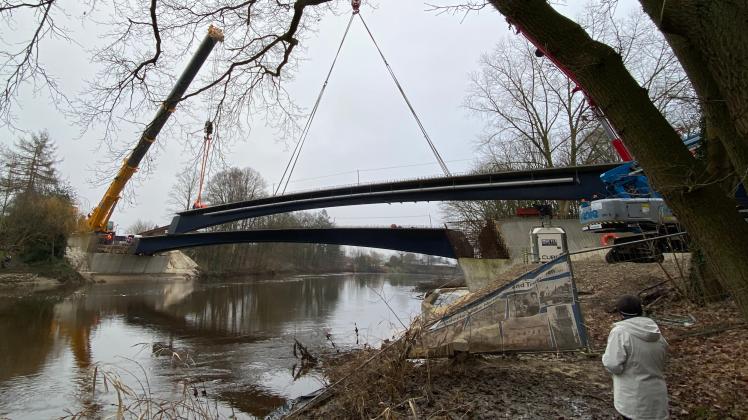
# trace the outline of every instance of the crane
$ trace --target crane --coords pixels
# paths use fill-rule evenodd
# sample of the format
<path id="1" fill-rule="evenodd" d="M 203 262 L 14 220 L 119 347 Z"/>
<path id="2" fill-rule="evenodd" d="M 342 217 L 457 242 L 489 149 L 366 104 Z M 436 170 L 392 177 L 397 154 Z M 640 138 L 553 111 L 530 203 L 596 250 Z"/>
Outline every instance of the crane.
<path id="1" fill-rule="evenodd" d="M 684 252 L 688 250 L 688 237 L 681 236 L 643 243 L 639 240 L 650 236 L 664 236 L 683 231 L 680 224 L 661 196 L 651 188 L 648 178 L 625 146 L 612 124 L 586 91 L 579 83 L 574 73 L 557 60 L 549 51 L 520 25 L 516 22 L 509 21 L 536 49 L 535 56 L 547 58 L 576 85 L 573 91 L 582 91 L 594 114 L 609 137 L 611 145 L 624 163 L 600 175 L 601 179 L 607 190 L 605 197 L 590 197 L 592 201 L 582 201 L 579 210 L 579 216 L 583 231 L 604 234 L 601 238 L 606 246 L 611 238 L 614 245 L 622 245 L 611 249 L 605 257 L 609 263 L 628 261 L 637 262 L 654 262 L 663 260 L 662 252 Z M 740 183 L 733 194 L 739 211 L 748 217 L 748 197 L 745 186 Z M 701 145 L 701 135 L 692 135 L 683 139 L 684 144 L 694 155 Z M 626 245 L 629 241 L 634 244 Z"/>
<path id="2" fill-rule="evenodd" d="M 137 171 L 140 163 L 157 137 L 164 125 L 175 110 L 178 103 L 217 43 L 223 41 L 223 34 L 222 30 L 211 25 L 207 34 L 175 84 L 167 98 L 162 103 L 152 120 L 145 129 L 138 142 L 122 165 L 98 204 L 87 217 L 86 224 L 90 231 L 102 233 L 110 231 L 109 221 L 127 183 Z"/>

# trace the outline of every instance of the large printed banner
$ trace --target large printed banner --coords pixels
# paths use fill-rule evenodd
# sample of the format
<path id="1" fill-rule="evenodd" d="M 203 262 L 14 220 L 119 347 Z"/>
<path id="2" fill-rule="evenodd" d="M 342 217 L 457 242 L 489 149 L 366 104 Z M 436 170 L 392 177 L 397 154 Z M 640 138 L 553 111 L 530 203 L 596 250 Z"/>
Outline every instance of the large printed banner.
<path id="1" fill-rule="evenodd" d="M 450 308 L 445 316 L 421 331 L 419 343 L 412 353 L 412 357 L 435 356 L 449 356 L 457 352 L 481 353 L 486 352 L 548 351 L 571 350 L 587 347 L 587 339 L 568 256 L 564 255 L 540 266 L 496 290 L 476 292 L 481 296 L 455 309 Z"/>

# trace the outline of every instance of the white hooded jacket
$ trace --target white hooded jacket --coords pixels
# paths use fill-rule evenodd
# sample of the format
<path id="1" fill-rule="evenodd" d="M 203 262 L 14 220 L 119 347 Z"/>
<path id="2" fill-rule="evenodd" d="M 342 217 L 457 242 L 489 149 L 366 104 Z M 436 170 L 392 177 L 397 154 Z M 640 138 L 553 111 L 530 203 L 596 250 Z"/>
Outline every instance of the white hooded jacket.
<path id="1" fill-rule="evenodd" d="M 615 408 L 621 415 L 635 420 L 644 419 L 660 420 L 668 418 L 668 399 L 664 371 L 668 343 L 661 334 L 658 326 L 652 319 L 640 316 L 617 322 L 609 335 L 606 350 L 602 358 L 603 366 L 613 375 L 614 401 Z"/>

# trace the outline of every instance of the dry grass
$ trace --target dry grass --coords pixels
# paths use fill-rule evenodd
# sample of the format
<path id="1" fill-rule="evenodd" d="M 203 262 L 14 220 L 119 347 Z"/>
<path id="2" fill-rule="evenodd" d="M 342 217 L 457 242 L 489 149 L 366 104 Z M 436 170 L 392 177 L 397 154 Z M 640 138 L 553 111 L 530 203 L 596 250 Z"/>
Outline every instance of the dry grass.
<path id="1" fill-rule="evenodd" d="M 409 330 L 403 336 L 392 342 L 385 341 L 382 348 L 378 350 L 366 349 L 328 357 L 325 361 L 328 366 L 327 373 L 330 380 L 333 385 L 327 388 L 335 397 L 335 413 L 316 412 L 315 416 L 325 417 L 329 415 L 340 418 L 387 418 L 388 406 L 382 406 L 381 401 L 394 401 L 404 394 L 410 377 L 415 371 L 415 364 L 407 358 L 408 353 L 415 340 Z M 302 409 L 290 413 L 289 418 L 308 415 L 308 410 L 332 394 L 321 394 Z M 408 404 L 408 401 L 402 401 L 400 405 Z"/>
<path id="2" fill-rule="evenodd" d="M 84 404 L 84 408 L 76 412 L 67 409 L 67 415 L 61 418 L 73 420 L 95 418 L 134 419 L 176 419 L 218 419 L 219 415 L 217 407 L 214 402 L 208 399 L 204 390 L 199 392 L 197 386 L 186 381 L 181 383 L 181 393 L 171 398 L 164 398 L 156 395 L 151 387 L 147 372 L 141 364 L 134 360 L 122 357 L 123 363 L 116 366 L 105 364 L 97 364 L 92 367 L 87 387 L 90 391 L 90 404 Z M 155 357 L 166 356 L 170 358 L 172 366 L 178 368 L 191 368 L 195 363 L 190 355 L 176 351 L 170 346 L 165 346 L 161 343 L 153 343 L 151 352 Z M 96 402 L 101 400 L 111 402 L 107 407 Z M 144 349 L 152 345 L 147 343 L 136 344 Z M 127 364 L 134 366 L 134 370 L 126 368 Z"/>
<path id="3" fill-rule="evenodd" d="M 653 285 L 663 286 L 665 294 L 651 301 L 649 309 L 653 317 L 661 322 L 662 330 L 670 342 L 670 360 L 666 371 L 673 418 L 748 418 L 745 402 L 748 397 L 748 368 L 744 361 L 748 351 L 748 330 L 730 300 L 701 306 L 689 302 L 680 296 L 679 289 L 687 271 L 673 262 L 663 264 L 609 264 L 589 262 L 573 263 L 589 338 L 596 352 L 590 354 L 469 356 L 464 360 L 455 359 L 407 360 L 407 353 L 417 340 L 417 330 L 411 329 L 405 337 L 378 350 L 364 350 L 338 355 L 324 360 L 326 374 L 333 385 L 309 405 L 293 414 L 305 418 L 515 418 L 606 418 L 615 416 L 610 378 L 601 365 L 599 359 L 612 323 L 619 319 L 610 309 L 619 295 L 636 293 Z M 666 319 L 691 318 L 697 320 L 694 325 L 668 324 Z"/>

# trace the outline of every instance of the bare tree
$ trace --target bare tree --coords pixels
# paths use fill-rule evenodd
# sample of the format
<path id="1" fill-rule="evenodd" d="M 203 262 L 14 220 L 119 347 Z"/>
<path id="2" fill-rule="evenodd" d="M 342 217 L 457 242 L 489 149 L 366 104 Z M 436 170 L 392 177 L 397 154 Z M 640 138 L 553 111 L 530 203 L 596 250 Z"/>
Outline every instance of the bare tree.
<path id="1" fill-rule="evenodd" d="M 610 0 L 593 0 L 585 8 L 578 21 L 593 39 L 610 45 L 621 57 L 624 64 L 631 74 L 647 92 L 652 102 L 676 130 L 683 135 L 693 134 L 699 131 L 699 121 L 702 115 L 699 102 L 690 79 L 666 39 L 641 9 L 632 10 L 627 16 L 618 19 Z"/>
<path id="2" fill-rule="evenodd" d="M 263 197 L 267 195 L 267 183 L 258 172 L 251 168 L 229 168 L 229 169 L 221 171 L 214 175 L 208 182 L 205 192 L 205 196 L 208 203 L 213 204 L 222 204 L 248 200 Z M 255 219 L 246 219 L 218 227 L 223 230 L 227 229 L 229 230 L 246 229 L 256 226 L 261 223 L 261 220 Z"/>
<path id="3" fill-rule="evenodd" d="M 22 34 L 28 32 L 28 22 L 33 21 L 35 30 L 24 39 L 22 51 L 13 50 L 12 44 L 0 45 L 0 82 L 6 83 L 0 97 L 0 124 L 10 126 L 24 86 L 47 90 L 59 107 L 86 132 L 93 127 L 103 129 L 101 146 L 107 151 L 106 157 L 96 164 L 99 174 L 113 174 L 131 147 L 133 126 L 144 126 L 171 88 L 179 72 L 211 23 L 224 30 L 224 43 L 217 47 L 201 73 L 179 103 L 179 118 L 171 120 L 162 133 L 162 137 L 178 137 L 194 146 L 200 141 L 197 137 L 182 135 L 209 118 L 216 127 L 213 149 L 215 155 L 227 154 L 231 141 L 245 137 L 253 118 L 258 118 L 284 132 L 291 133 L 298 128 L 296 120 L 302 113 L 287 94 L 284 81 L 292 77 L 298 58 L 293 52 L 318 21 L 322 14 L 350 3 L 342 0 L 242 0 L 228 3 L 221 0 L 200 1 L 172 0 L 127 1 L 123 0 L 88 0 L 78 3 L 61 3 L 56 0 L 7 0 L 0 3 L 0 19 L 6 28 L 0 27 L 0 40 L 14 40 L 22 36 L 13 32 L 14 27 L 23 26 Z M 86 82 L 81 92 L 62 92 L 53 73 L 45 64 L 45 52 L 51 38 L 65 38 L 72 48 L 78 47 L 90 53 L 90 61 L 99 72 Z M 142 162 L 136 177 L 140 179 L 149 175 L 161 147 L 156 147 Z M 98 37 L 88 32 L 69 30 L 65 24 L 88 25 Z M 110 178 L 106 175 L 93 177 L 90 182 L 98 185 Z M 125 190 L 125 201 L 132 195 L 132 187 Z"/>
<path id="4" fill-rule="evenodd" d="M 139 219 L 127 228 L 127 232 L 133 234 L 137 234 L 148 231 L 159 227 L 157 224 L 151 221 L 148 221 Z"/>
<path id="5" fill-rule="evenodd" d="M 61 93 L 53 76 L 44 65 L 43 44 L 53 37 L 63 37 L 76 44 L 71 31 L 57 25 L 55 18 L 71 18 L 65 13 L 82 9 L 84 21 L 104 31 L 102 41 L 94 45 L 91 60 L 100 70 L 74 104 L 75 112 L 84 128 L 102 123 L 109 141 L 116 136 L 117 120 L 142 121 L 141 114 L 160 104 L 193 47 L 201 38 L 211 23 L 225 30 L 224 47 L 216 53 L 213 67 L 183 99 L 201 95 L 205 102 L 210 102 L 211 119 L 224 127 L 245 127 L 248 114 L 260 111 L 271 115 L 278 124 L 289 123 L 298 113 L 281 84 L 281 74 L 290 78 L 297 59 L 292 53 L 321 15 L 343 1 L 335 0 L 248 0 L 229 3 L 219 0 L 195 2 L 186 0 L 155 0 L 136 2 L 117 0 L 91 0 L 75 6 L 63 5 L 55 0 L 9 0 L 0 3 L 0 19 L 10 28 L 30 19 L 36 24 L 19 51 L 6 48 L 1 51 L 4 88 L 0 103 L 0 114 L 6 124 L 17 99 L 22 85 L 26 82 L 48 87 L 53 93 Z M 91 40 L 87 40 L 76 45 L 91 45 Z"/>
<path id="6" fill-rule="evenodd" d="M 723 286 L 735 299 L 744 316 L 748 318 L 748 267 L 744 263 L 748 250 L 748 244 L 733 238 L 748 236 L 748 226 L 704 163 L 692 156 L 683 144 L 679 135 L 624 65 L 622 56 L 608 45 L 595 40 L 578 24 L 560 14 L 544 0 L 491 0 L 491 4 L 511 22 L 522 27 L 525 32 L 545 47 L 565 69 L 573 73 L 593 100 L 603 109 L 647 174 L 654 187 L 659 191 L 700 248 Z M 716 2 L 704 0 L 652 1 L 640 0 L 646 11 L 667 36 L 697 93 L 701 105 L 717 100 L 725 103 L 718 107 L 701 106 L 707 117 L 707 138 L 711 128 L 723 134 L 730 130 L 740 136 L 716 138 L 733 167 L 740 172 L 741 158 L 748 149 L 748 111 L 748 90 L 740 73 L 748 64 L 748 51 L 744 23 L 748 16 L 748 5 L 738 2 Z M 714 92 L 717 96 L 703 96 Z"/>
<path id="7" fill-rule="evenodd" d="M 574 84 L 550 60 L 536 56 L 536 49 L 520 37 L 513 37 L 500 43 L 492 53 L 483 55 L 480 62 L 481 70 L 471 76 L 471 86 L 465 105 L 486 120 L 486 131 L 478 146 L 485 163 L 506 164 L 518 168 L 565 166 L 615 161 L 616 157 L 606 137 L 583 95 L 576 92 Z M 666 41 L 641 11 L 634 12 L 624 18 L 616 18 L 612 11 L 596 2 L 588 5 L 579 21 L 595 38 L 609 43 L 623 58 L 625 65 L 647 91 L 652 101 L 680 132 L 687 135 L 698 130 L 699 107 L 689 80 Z"/>
<path id="8" fill-rule="evenodd" d="M 0 36 L 5 46 L 0 51 L 0 81 L 2 88 L 0 95 L 0 125 L 13 125 L 13 109 L 18 107 L 18 96 L 23 85 L 29 82 L 40 87 L 46 87 L 56 104 L 69 104 L 67 97 L 61 90 L 57 81 L 44 62 L 40 45 L 53 38 L 71 40 L 66 29 L 57 24 L 58 15 L 64 14 L 56 0 L 5 0 L 0 3 Z"/>
<path id="9" fill-rule="evenodd" d="M 0 180 L 0 192 L 2 195 L 2 204 L 0 208 L 0 217 L 5 216 L 10 202 L 16 193 L 14 173 L 16 172 L 17 158 L 12 150 L 5 146 L 0 146 L 0 167 L 2 168 L 2 172 Z"/>
<path id="10" fill-rule="evenodd" d="M 196 167 L 189 165 L 177 174 L 177 179 L 169 193 L 169 198 L 168 202 L 170 211 L 174 213 L 190 209 L 197 198 L 199 185 L 199 175 Z"/>
<path id="11" fill-rule="evenodd" d="M 512 170 L 609 162 L 618 160 L 607 136 L 581 92 L 577 92 L 573 83 L 549 59 L 537 55 L 535 48 L 519 37 L 513 37 L 498 44 L 493 52 L 482 56 L 480 62 L 480 71 L 471 75 L 471 86 L 465 102 L 466 107 L 482 117 L 487 125 L 478 145 L 481 170 Z M 698 120 L 698 105 L 693 102 L 678 99 L 691 95 L 690 83 L 664 39 L 640 10 L 622 19 L 613 16 L 612 12 L 596 3 L 590 3 L 582 16 L 582 24 L 593 32 L 594 36 L 611 40 L 663 112 L 673 116 L 673 123 L 689 133 L 694 131 L 694 120 Z M 534 204 L 511 202 L 475 203 L 449 202 L 442 207 L 450 220 L 458 220 L 480 225 L 490 219 L 512 216 L 518 207 Z M 563 215 L 574 214 L 569 202 L 553 203 Z"/>
<path id="12" fill-rule="evenodd" d="M 484 54 L 481 59 L 481 72 L 471 75 L 471 87 L 465 105 L 486 120 L 486 132 L 480 143 L 480 149 L 488 162 L 520 168 L 552 167 L 559 164 L 570 165 L 589 162 L 589 156 L 579 156 L 582 150 L 595 150 L 595 147 L 585 147 L 588 141 L 599 141 L 599 136 L 594 135 L 597 122 L 588 114 L 589 106 L 581 95 L 574 95 L 574 85 L 554 68 L 550 61 L 537 58 L 533 49 L 520 39 L 511 38 L 498 45 L 492 54 Z"/>

